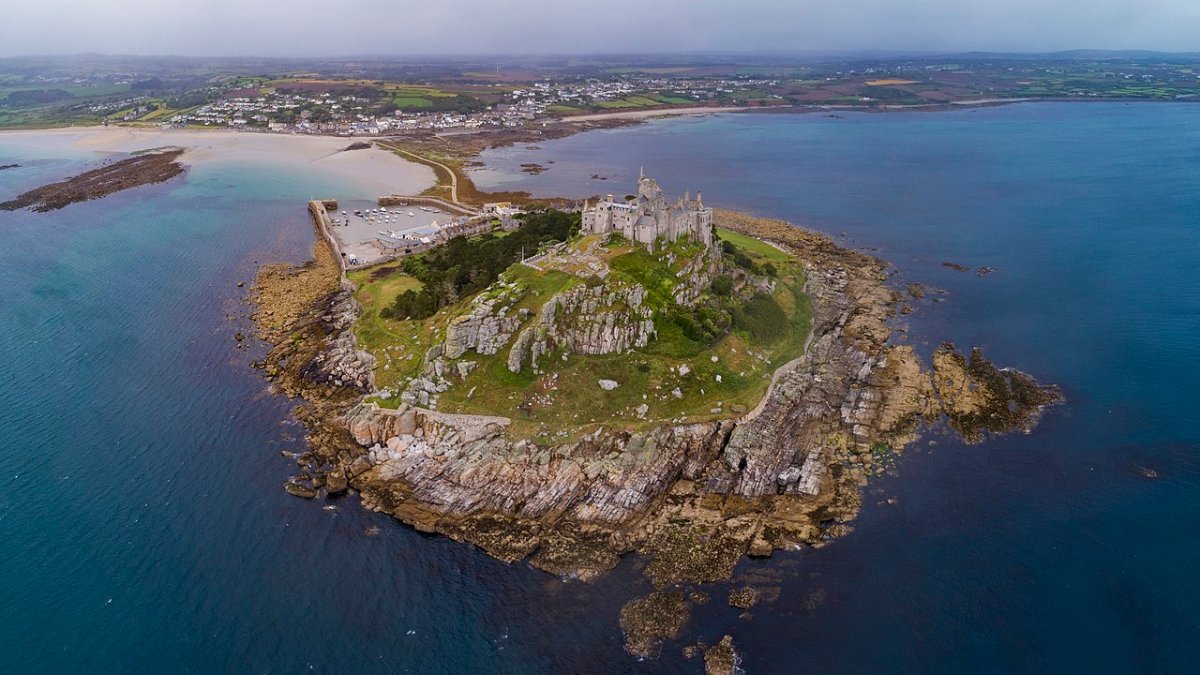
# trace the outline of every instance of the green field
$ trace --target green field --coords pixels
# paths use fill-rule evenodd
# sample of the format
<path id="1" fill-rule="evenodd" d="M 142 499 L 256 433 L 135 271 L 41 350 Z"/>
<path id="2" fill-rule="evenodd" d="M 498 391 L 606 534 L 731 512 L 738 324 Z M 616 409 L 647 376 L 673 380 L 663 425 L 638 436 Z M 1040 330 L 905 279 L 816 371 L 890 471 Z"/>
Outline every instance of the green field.
<path id="1" fill-rule="evenodd" d="M 780 249 L 766 242 L 722 228 L 717 228 L 718 237 L 722 240 L 731 242 L 737 247 L 765 260 L 775 261 L 790 260 L 792 256 Z"/>
<path id="2" fill-rule="evenodd" d="M 394 104 L 401 108 L 427 108 L 432 107 L 433 103 L 429 100 L 425 98 L 405 97 L 397 97 L 392 100 Z"/>

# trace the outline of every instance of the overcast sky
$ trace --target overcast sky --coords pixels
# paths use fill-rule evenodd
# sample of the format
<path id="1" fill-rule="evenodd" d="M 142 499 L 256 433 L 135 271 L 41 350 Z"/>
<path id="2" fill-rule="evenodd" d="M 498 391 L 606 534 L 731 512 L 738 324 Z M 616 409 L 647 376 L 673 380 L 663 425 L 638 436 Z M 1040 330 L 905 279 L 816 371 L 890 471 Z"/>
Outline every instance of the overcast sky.
<path id="1" fill-rule="evenodd" d="M 411 54 L 661 52 L 692 51 L 1044 51 L 1083 48 L 1200 51 L 1200 0 L 450 0 L 3 0 L 4 41 L 0 41 L 0 56 L 94 52 L 130 54 L 301 56 Z"/>

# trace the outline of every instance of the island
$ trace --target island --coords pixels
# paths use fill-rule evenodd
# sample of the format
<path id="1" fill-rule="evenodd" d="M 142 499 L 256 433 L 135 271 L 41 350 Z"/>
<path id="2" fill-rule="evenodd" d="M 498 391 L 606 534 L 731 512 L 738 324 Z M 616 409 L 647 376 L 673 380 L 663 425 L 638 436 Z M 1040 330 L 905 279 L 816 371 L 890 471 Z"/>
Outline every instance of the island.
<path id="1" fill-rule="evenodd" d="M 74 203 L 102 198 L 115 193 L 141 186 L 164 182 L 185 173 L 186 169 L 179 159 L 184 152 L 182 148 L 171 147 L 148 150 L 127 158 L 110 162 L 106 161 L 102 166 L 60 181 L 30 190 L 10 200 L 0 203 L 0 210 L 14 210 L 28 208 L 36 212 L 46 212 L 63 208 Z M 0 168 L 10 168 L 15 165 Z"/>
<path id="2" fill-rule="evenodd" d="M 279 390 L 303 400 L 296 413 L 307 427 L 310 449 L 297 458 L 300 471 L 284 488 L 305 499 L 354 491 L 365 505 L 419 529 L 475 545 L 493 557 L 585 581 L 614 567 L 625 553 L 642 554 L 654 593 L 628 602 L 619 617 L 631 655 L 654 656 L 664 639 L 678 634 L 704 583 L 728 579 L 741 558 L 827 543 L 851 530 L 867 482 L 887 469 L 925 426 L 946 424 L 972 443 L 994 433 L 1030 429 L 1044 407 L 1060 400 L 1061 393 L 1026 374 L 992 365 L 977 348 L 966 355 L 948 343 L 936 349 L 928 368 L 892 327 L 903 297 L 887 284 L 887 263 L 792 224 L 709 207 L 699 193 L 669 198 L 653 178 L 642 175 L 631 194 L 552 206 L 495 204 L 438 229 L 429 245 L 384 247 L 377 261 L 351 260 L 338 237 L 339 223 L 386 221 L 429 198 L 389 196 L 367 214 L 338 215 L 336 201 L 313 201 L 309 206 L 318 234 L 313 260 L 302 266 L 269 265 L 261 271 L 253 292 L 256 325 L 273 348 L 260 365 Z M 734 664 L 737 652 L 729 638 L 706 651 L 709 663 Z M 753 605 L 758 593 L 746 588 L 729 602 Z M 415 241 L 388 228 L 380 238 Z"/>

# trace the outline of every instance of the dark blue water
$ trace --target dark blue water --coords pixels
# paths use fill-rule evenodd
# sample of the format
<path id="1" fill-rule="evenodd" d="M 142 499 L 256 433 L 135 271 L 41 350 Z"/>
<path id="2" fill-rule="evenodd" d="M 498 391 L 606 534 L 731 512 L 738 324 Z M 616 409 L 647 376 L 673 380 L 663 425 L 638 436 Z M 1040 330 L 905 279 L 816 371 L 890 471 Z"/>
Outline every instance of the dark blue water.
<path id="1" fill-rule="evenodd" d="M 950 290 L 948 301 L 921 308 L 910 322 L 912 339 L 926 351 L 942 339 L 984 347 L 997 362 L 1021 368 L 1064 387 L 1070 403 L 1053 411 L 1033 436 L 1004 438 L 970 449 L 944 438 L 903 460 L 900 475 L 881 487 L 898 505 L 868 508 L 855 534 L 826 549 L 799 555 L 798 576 L 786 582 L 782 600 L 734 630 L 735 641 L 754 646 L 745 657 L 750 670 L 810 669 L 816 672 L 1066 672 L 1192 671 L 1200 646 L 1200 362 L 1200 105 L 1019 105 L 941 114 L 912 113 L 787 116 L 735 115 L 658 122 L 542 143 L 542 150 L 503 149 L 484 156 L 493 171 L 480 172 L 483 185 L 575 196 L 629 192 L 641 164 L 672 192 L 702 189 L 707 202 L 789 219 L 873 248 L 897 266 L 900 277 Z M 983 278 L 942 267 L 943 260 L 998 270 Z M 518 172 L 525 161 L 552 167 L 535 178 Z M 800 607 L 813 594 L 826 598 L 814 611 Z"/>
<path id="2" fill-rule="evenodd" d="M 968 448 L 937 435 L 904 457 L 898 475 L 871 487 L 856 531 L 829 547 L 745 563 L 738 571 L 781 587 L 780 597 L 740 620 L 719 589 L 658 661 L 639 663 L 624 656 L 616 617 L 622 602 L 648 589 L 633 559 L 596 584 L 567 583 L 520 565 L 504 565 L 459 544 L 413 532 L 344 498 L 330 512 L 279 489 L 293 467 L 279 452 L 303 448 L 302 432 L 248 364 L 262 351 L 235 348 L 246 282 L 262 259 L 303 259 L 313 238 L 302 202 L 313 194 L 367 197 L 320 177 L 250 166 L 200 166 L 185 178 L 46 214 L 0 213 L 0 672 L 539 672 L 702 671 L 679 655 L 683 642 L 733 635 L 751 672 L 1183 672 L 1200 656 L 1200 432 L 1200 369 L 1192 350 L 1200 319 L 1200 106 L 1099 104 L 1022 106 L 926 115 L 737 116 L 657 122 L 491 153 L 492 180 L 548 194 L 627 193 L 641 163 L 671 191 L 704 189 L 706 201 L 809 223 L 896 262 L 901 281 L 919 280 L 951 291 L 945 302 L 921 306 L 909 321 L 912 340 L 926 351 L 941 339 L 984 345 L 994 359 L 1063 385 L 1071 403 L 1050 413 L 1037 432 Z M 0 198 L 82 167 L 83 157 L 0 138 L 0 164 L 20 160 L 26 168 L 0 172 Z M 998 270 L 983 278 L 941 267 L 943 259 Z M 536 178 L 515 170 L 529 160 L 552 167 Z"/>

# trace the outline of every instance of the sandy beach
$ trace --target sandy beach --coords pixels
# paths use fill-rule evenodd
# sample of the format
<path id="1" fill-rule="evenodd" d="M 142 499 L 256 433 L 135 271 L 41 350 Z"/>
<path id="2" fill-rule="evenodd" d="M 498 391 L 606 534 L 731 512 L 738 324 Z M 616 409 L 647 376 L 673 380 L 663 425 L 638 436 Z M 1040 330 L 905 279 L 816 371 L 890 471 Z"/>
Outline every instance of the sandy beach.
<path id="1" fill-rule="evenodd" d="M 596 121 L 610 119 L 643 119 L 666 116 L 692 115 L 742 111 L 754 109 L 763 109 L 759 107 L 718 107 L 709 106 L 701 107 L 655 109 L 621 111 L 589 114 L 563 117 L 562 120 L 566 122 L 579 122 Z"/>
<path id="2" fill-rule="evenodd" d="M 190 165 L 231 164 L 293 167 L 307 165 L 325 174 L 350 180 L 369 194 L 410 194 L 420 192 L 435 183 L 435 175 L 429 167 L 402 159 L 394 154 L 377 148 L 351 151 L 343 151 L 354 139 L 335 137 L 274 134 L 223 130 L 147 129 L 120 127 L 72 127 L 62 129 L 0 132 L 0 142 L 35 146 L 48 157 L 77 156 L 79 152 L 124 153 L 166 146 L 178 146 L 187 149 L 181 160 Z"/>

